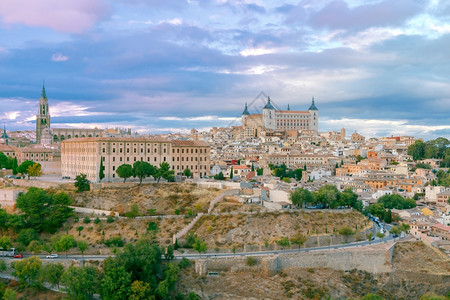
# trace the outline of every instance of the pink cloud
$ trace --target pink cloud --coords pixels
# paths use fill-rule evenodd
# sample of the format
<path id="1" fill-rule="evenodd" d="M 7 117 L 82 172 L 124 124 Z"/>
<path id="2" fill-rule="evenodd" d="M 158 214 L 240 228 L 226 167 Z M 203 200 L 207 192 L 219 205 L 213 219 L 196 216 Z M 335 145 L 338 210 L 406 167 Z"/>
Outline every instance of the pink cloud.
<path id="1" fill-rule="evenodd" d="M 109 16 L 110 11 L 110 7 L 106 4 L 105 0 L 52 0 L 0 0 L 0 20 L 4 23 L 8 24 L 21 23 L 30 26 L 47 27 L 57 31 L 73 33 L 80 33 L 96 24 L 96 22 Z"/>

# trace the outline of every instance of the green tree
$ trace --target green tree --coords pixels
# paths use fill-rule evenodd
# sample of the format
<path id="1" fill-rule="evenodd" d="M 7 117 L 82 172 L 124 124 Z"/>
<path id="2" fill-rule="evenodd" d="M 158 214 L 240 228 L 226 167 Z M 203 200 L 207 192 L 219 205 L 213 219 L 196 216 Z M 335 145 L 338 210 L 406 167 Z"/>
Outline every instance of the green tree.
<path id="1" fill-rule="evenodd" d="M 172 246 L 173 245 L 168 245 L 166 249 L 166 251 L 164 255 L 166 260 L 172 260 L 174 257 L 174 250 Z"/>
<path id="2" fill-rule="evenodd" d="M 113 268 L 108 268 L 101 282 L 100 289 L 100 294 L 103 299 L 127 299 L 131 292 L 131 274 L 126 271 L 124 266 L 118 266 Z"/>
<path id="3" fill-rule="evenodd" d="M 384 221 L 389 224 L 392 223 L 392 213 L 390 209 L 386 212 L 386 213 L 384 217 Z"/>
<path id="4" fill-rule="evenodd" d="M 197 238 L 194 243 L 193 246 L 193 248 L 194 250 L 199 252 L 199 254 L 204 253 L 207 251 L 207 245 L 204 241 L 199 238 Z"/>
<path id="5" fill-rule="evenodd" d="M 103 161 L 103 157 L 101 157 L 100 162 L 99 174 L 99 178 L 100 182 L 105 176 L 104 171 Z"/>
<path id="6" fill-rule="evenodd" d="M 173 181 L 174 179 L 174 171 L 172 170 L 170 170 L 170 165 L 166 162 L 162 162 L 159 167 L 160 168 L 157 168 L 154 176 L 157 180 L 157 183 L 159 183 L 160 179 L 163 178 L 167 180 L 168 181 Z"/>
<path id="7" fill-rule="evenodd" d="M 116 172 L 120 178 L 123 178 L 124 180 L 123 182 L 125 183 L 127 179 L 133 176 L 133 168 L 131 165 L 127 164 L 122 164 L 117 168 Z"/>
<path id="8" fill-rule="evenodd" d="M 150 221 L 148 225 L 147 231 L 156 232 L 158 231 L 158 226 L 155 222 L 151 221 Z"/>
<path id="9" fill-rule="evenodd" d="M 28 171 L 29 167 L 35 164 L 35 162 L 28 160 L 27 160 L 20 164 L 17 169 L 18 173 L 22 174 L 22 176 L 28 175 L 27 176 L 29 180 L 29 176 Z"/>
<path id="10" fill-rule="evenodd" d="M 316 200 L 317 202 L 326 206 L 336 207 L 337 205 L 338 207 L 337 202 L 339 195 L 339 191 L 338 191 L 336 186 L 329 184 L 325 185 L 320 188 L 319 189 L 317 193 Z"/>
<path id="11" fill-rule="evenodd" d="M 170 293 L 174 291 L 178 278 L 179 269 L 178 265 L 173 263 L 169 263 L 166 267 L 164 271 L 164 280 L 160 281 L 157 288 L 156 292 L 162 299 L 166 299 L 169 298 Z"/>
<path id="12" fill-rule="evenodd" d="M 96 268 L 91 266 L 87 266 L 79 267 L 70 266 L 63 274 L 61 278 L 61 284 L 65 286 L 68 294 L 73 298 L 79 300 L 85 300 L 92 299 L 93 294 L 97 292 L 97 289 L 102 278 L 100 273 Z"/>
<path id="13" fill-rule="evenodd" d="M 52 243 L 46 243 L 42 245 L 42 250 L 47 253 L 50 254 L 51 254 L 54 249 L 54 245 L 53 247 Z"/>
<path id="14" fill-rule="evenodd" d="M 215 178 L 213 179 L 220 180 L 224 180 L 224 176 L 222 172 L 221 172 L 213 177 Z"/>
<path id="15" fill-rule="evenodd" d="M 17 157 L 14 157 L 14 159 L 12 165 L 12 171 L 13 175 L 16 175 L 18 172 L 18 164 Z"/>
<path id="16" fill-rule="evenodd" d="M 396 235 L 397 236 L 401 234 L 401 229 L 397 226 L 393 226 L 389 231 L 390 234 L 394 235 L 394 240 Z"/>
<path id="17" fill-rule="evenodd" d="M 376 236 L 381 239 L 384 238 L 385 234 L 381 233 L 382 232 L 378 232 L 377 231 Z"/>
<path id="18" fill-rule="evenodd" d="M 88 179 L 85 177 L 88 175 L 84 174 L 80 174 L 76 176 L 75 180 L 74 185 L 77 189 L 77 192 L 88 191 L 90 190 L 90 183 Z"/>
<path id="19" fill-rule="evenodd" d="M 83 258 L 84 258 L 84 253 L 88 248 L 88 243 L 84 241 L 78 241 L 77 244 L 77 246 L 81 253 Z"/>
<path id="20" fill-rule="evenodd" d="M 69 195 L 64 192 L 61 192 L 52 194 L 40 188 L 31 187 L 26 194 L 20 194 L 16 202 L 18 207 L 24 214 L 23 216 L 26 228 L 32 228 L 38 232 L 45 231 L 52 233 L 56 232 L 56 230 L 60 228 L 65 221 L 73 215 L 73 209 L 68 206 L 73 202 Z"/>
<path id="21" fill-rule="evenodd" d="M 303 207 L 308 204 L 313 202 L 314 200 L 313 194 L 308 190 L 303 188 L 299 188 L 294 191 L 294 192 L 290 194 L 290 200 L 291 200 L 293 204 L 297 205 L 299 207 Z"/>
<path id="22" fill-rule="evenodd" d="M 133 165 L 133 174 L 134 176 L 139 178 L 140 182 L 138 183 L 142 184 L 142 180 L 147 177 L 150 176 L 154 176 L 156 171 L 155 167 L 148 163 L 149 162 L 140 161 L 136 161 Z"/>
<path id="23" fill-rule="evenodd" d="M 373 237 L 373 232 L 372 231 L 366 234 L 366 238 L 368 239 L 370 245 L 370 243 Z"/>
<path id="24" fill-rule="evenodd" d="M 29 228 L 27 229 L 22 229 L 19 233 L 17 239 L 20 243 L 26 247 L 30 244 L 31 241 L 38 240 L 38 233 L 33 228 Z"/>
<path id="25" fill-rule="evenodd" d="M 41 260 L 36 256 L 31 256 L 33 257 L 22 259 L 24 260 L 17 261 L 11 264 L 11 265 L 14 270 L 11 274 L 19 279 L 19 283 L 23 286 L 28 284 L 34 286 L 40 286 L 40 284 L 38 276 L 41 270 L 42 264 Z"/>
<path id="26" fill-rule="evenodd" d="M 347 226 L 343 226 L 339 229 L 338 233 L 344 236 L 345 243 L 346 242 L 348 241 L 348 237 L 355 234 L 355 233 L 352 229 Z"/>
<path id="27" fill-rule="evenodd" d="M 261 168 L 258 168 L 256 171 L 258 176 L 262 176 L 263 174 L 263 170 L 265 169 Z"/>
<path id="28" fill-rule="evenodd" d="M 79 237 L 81 232 L 84 228 L 83 226 L 79 226 L 78 225 L 77 230 L 79 234 Z"/>
<path id="29" fill-rule="evenodd" d="M 183 175 L 187 177 L 188 178 L 190 178 L 192 175 L 192 173 L 190 169 L 188 168 L 187 168 L 183 171 Z"/>
<path id="30" fill-rule="evenodd" d="M 0 237 L 0 248 L 5 249 L 3 250 L 7 250 L 10 249 L 11 245 L 12 245 L 9 237 L 4 235 L 5 236 Z"/>
<path id="31" fill-rule="evenodd" d="M 66 257 L 67 259 L 68 250 L 70 250 L 72 248 L 76 247 L 77 244 L 75 238 L 71 235 L 62 235 L 58 242 L 56 243 L 55 247 L 57 251 L 62 251 L 66 252 Z"/>
<path id="32" fill-rule="evenodd" d="M 233 179 L 234 173 L 233 175 L 234 171 L 232 166 L 231 168 L 230 173 L 230 179 Z"/>
<path id="33" fill-rule="evenodd" d="M 6 288 L 3 295 L 2 300 L 16 300 L 17 298 L 17 293 L 15 291 L 10 288 Z"/>
<path id="34" fill-rule="evenodd" d="M 416 142 L 408 147 L 408 155 L 411 155 L 413 158 L 413 160 L 420 160 L 424 158 L 425 154 L 425 145 L 422 140 L 417 140 Z"/>
<path id="35" fill-rule="evenodd" d="M 39 254 L 41 251 L 42 247 L 41 243 L 37 240 L 32 240 L 27 247 L 27 250 L 33 254 Z"/>
<path id="36" fill-rule="evenodd" d="M 7 168 L 8 166 L 8 157 L 2 152 L 0 152 L 0 168 Z"/>
<path id="37" fill-rule="evenodd" d="M 387 194 L 379 198 L 377 202 L 383 204 L 384 208 L 391 209 L 395 208 L 396 209 L 408 209 L 416 207 L 416 202 L 412 199 L 406 199 L 401 196 L 402 195 L 394 194 Z"/>
<path id="38" fill-rule="evenodd" d="M 64 272 L 64 268 L 62 264 L 58 263 L 50 263 L 43 266 L 41 274 L 43 278 L 43 280 L 51 284 L 53 287 L 58 286 L 58 289 L 61 279 L 61 278 Z"/>

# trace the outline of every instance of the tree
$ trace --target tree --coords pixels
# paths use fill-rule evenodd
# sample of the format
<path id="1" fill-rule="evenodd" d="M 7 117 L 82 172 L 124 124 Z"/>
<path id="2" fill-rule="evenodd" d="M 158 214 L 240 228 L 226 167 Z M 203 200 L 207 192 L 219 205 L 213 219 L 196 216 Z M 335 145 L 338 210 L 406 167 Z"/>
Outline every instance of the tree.
<path id="1" fill-rule="evenodd" d="M 14 157 L 14 159 L 12 165 L 12 171 L 13 175 L 16 175 L 18 172 L 18 164 L 17 157 Z"/>
<path id="2" fill-rule="evenodd" d="M 413 158 L 413 160 L 420 160 L 424 158 L 425 152 L 425 145 L 422 140 L 417 140 L 416 142 L 408 147 L 408 154 L 412 156 Z"/>
<path id="3" fill-rule="evenodd" d="M 84 228 L 83 226 L 78 226 L 77 229 L 78 233 L 79 231 L 79 237 L 81 232 Z"/>
<path id="4" fill-rule="evenodd" d="M 134 176 L 139 178 L 140 182 L 138 183 L 142 184 L 142 180 L 146 177 L 150 176 L 155 175 L 155 167 L 148 163 L 149 162 L 140 161 L 136 161 L 133 165 L 133 174 Z"/>
<path id="5" fill-rule="evenodd" d="M 389 224 L 392 223 L 392 213 L 390 209 L 386 212 L 386 213 L 384 217 L 384 221 Z"/>
<path id="6" fill-rule="evenodd" d="M 84 258 L 84 253 L 88 248 L 88 243 L 84 241 L 78 241 L 77 244 L 77 246 L 81 253 L 83 258 Z"/>
<path id="7" fill-rule="evenodd" d="M 354 235 L 355 233 L 352 229 L 347 226 L 343 226 L 339 229 L 338 233 L 344 236 L 345 243 L 346 242 L 347 242 L 349 236 Z"/>
<path id="8" fill-rule="evenodd" d="M 123 178 L 124 180 L 123 182 L 125 183 L 128 178 L 132 176 L 133 176 L 133 168 L 131 165 L 127 164 L 122 164 L 117 168 L 116 172 L 120 178 Z"/>
<path id="9" fill-rule="evenodd" d="M 84 174 L 80 174 L 76 176 L 74 184 L 77 189 L 77 192 L 88 191 L 90 190 L 90 183 L 88 179 L 85 177 L 88 175 Z"/>
<path id="10" fill-rule="evenodd" d="M 192 175 L 192 173 L 190 169 L 188 168 L 186 168 L 183 172 L 184 176 L 187 176 L 185 177 L 190 178 Z"/>
<path id="11" fill-rule="evenodd" d="M 232 166 L 231 168 L 230 173 L 230 179 L 233 179 L 234 173 L 233 175 L 234 171 Z"/>
<path id="12" fill-rule="evenodd" d="M 338 191 L 336 186 L 328 184 L 323 186 L 318 190 L 316 198 L 316 202 L 317 202 L 326 206 L 336 207 L 337 205 L 338 207 L 337 202 L 339 195 L 339 191 Z"/>
<path id="13" fill-rule="evenodd" d="M 91 266 L 87 266 L 79 267 L 70 266 L 63 274 L 61 278 L 61 282 L 65 287 L 68 293 L 72 298 L 85 300 L 92 299 L 93 294 L 96 292 L 98 287 L 101 280 L 101 274 L 96 268 Z"/>
<path id="14" fill-rule="evenodd" d="M 31 256 L 33 257 L 22 259 L 24 260 L 17 261 L 11 264 L 13 269 L 12 275 L 18 277 L 20 285 L 26 285 L 28 284 L 34 286 L 39 286 L 40 284 L 38 280 L 38 276 L 42 267 L 42 263 L 40 259 L 36 256 Z"/>
<path id="15" fill-rule="evenodd" d="M 290 240 L 291 243 L 294 244 L 298 245 L 300 247 L 306 242 L 307 238 L 307 237 L 300 233 L 295 234 Z"/>
<path id="16" fill-rule="evenodd" d="M 168 181 L 173 181 L 174 179 L 174 171 L 172 170 L 170 170 L 170 165 L 166 162 L 164 162 L 160 164 L 159 168 L 156 169 L 155 176 L 153 176 L 157 179 L 157 183 L 159 183 L 160 179 L 163 178 L 167 180 Z"/>
<path id="17" fill-rule="evenodd" d="M 224 180 L 224 176 L 222 172 L 221 172 L 213 177 L 215 178 L 213 179 L 220 180 Z"/>
<path id="18" fill-rule="evenodd" d="M 393 226 L 389 231 L 389 233 L 393 235 L 394 237 L 394 241 L 395 239 L 395 237 L 399 235 L 400 235 L 401 231 L 401 229 L 397 226 Z"/>
<path id="19" fill-rule="evenodd" d="M 290 196 L 290 200 L 291 200 L 293 204 L 297 205 L 299 207 L 303 207 L 308 204 L 313 202 L 314 198 L 312 194 L 309 190 L 301 188 L 297 188 Z"/>
<path id="20" fill-rule="evenodd" d="M 385 234 L 381 233 L 382 232 L 378 232 L 377 231 L 376 236 L 381 239 L 384 238 Z"/>
<path id="21" fill-rule="evenodd" d="M 129 298 L 131 300 L 136 300 L 149 299 L 151 294 L 151 287 L 150 283 L 145 282 L 137 280 L 131 284 L 131 292 Z"/>
<path id="22" fill-rule="evenodd" d="M 105 176 L 104 171 L 103 161 L 103 157 L 101 157 L 100 162 L 99 174 L 99 178 L 100 182 Z"/>
<path id="23" fill-rule="evenodd" d="M 401 195 L 395 194 L 387 194 L 379 198 L 377 202 L 383 204 L 384 208 L 391 209 L 395 208 L 396 209 L 407 209 L 416 207 L 416 202 L 412 199 L 407 198 L 407 199 L 403 198 Z"/>
<path id="24" fill-rule="evenodd" d="M 50 193 L 40 188 L 31 187 L 26 194 L 20 194 L 16 202 L 18 207 L 23 213 L 24 222 L 26 227 L 35 229 L 38 232 L 46 231 L 52 233 L 56 232 L 56 230 L 60 228 L 65 221 L 73 215 L 73 209 L 68 206 L 72 204 L 72 200 L 66 192 Z"/>
<path id="25" fill-rule="evenodd" d="M 370 243 L 373 237 L 373 232 L 372 231 L 366 234 L 366 238 L 368 239 L 370 245 Z"/>
<path id="26" fill-rule="evenodd" d="M 62 251 L 66 252 L 66 259 L 67 257 L 67 253 L 71 248 L 76 247 L 77 244 L 75 238 L 71 235 L 63 235 L 58 241 L 55 246 L 56 250 L 58 251 Z"/>
<path id="27" fill-rule="evenodd" d="M 17 294 L 13 289 L 7 288 L 6 288 L 4 292 L 4 294 L 2 300 L 16 300 L 17 298 Z"/>
<path id="28" fill-rule="evenodd" d="M 27 247 L 27 250 L 33 254 L 37 254 L 41 252 L 42 246 L 38 240 L 32 240 Z"/>
<path id="29" fill-rule="evenodd" d="M 263 174 L 263 170 L 265 169 L 261 168 L 258 168 L 256 171 L 258 176 L 262 176 Z"/>
<path id="30" fill-rule="evenodd" d="M 30 179 L 30 177 L 38 177 L 42 175 L 41 166 L 41 164 L 37 163 L 35 163 L 31 165 L 27 168 L 28 179 Z"/>
<path id="31" fill-rule="evenodd" d="M 174 257 L 174 251 L 172 245 L 168 245 L 168 246 L 164 255 L 166 260 L 172 260 Z"/>
<path id="32" fill-rule="evenodd" d="M 131 274 L 126 271 L 124 266 L 118 266 L 113 268 L 109 268 L 105 273 L 105 275 L 101 282 L 100 289 L 100 294 L 103 299 L 127 299 L 131 292 Z"/>
<path id="33" fill-rule="evenodd" d="M 42 245 L 42 250 L 47 253 L 50 254 L 51 254 L 54 249 L 54 245 L 53 247 L 52 243 L 46 243 Z"/>
<path id="34" fill-rule="evenodd" d="M 9 237 L 7 236 L 3 236 L 1 237 L 0 238 L 0 248 L 5 249 L 3 250 L 7 250 L 10 249 L 11 245 L 12 245 Z"/>
<path id="35" fill-rule="evenodd" d="M 200 253 L 198 254 L 205 253 L 207 249 L 207 245 L 204 241 L 199 238 L 197 238 L 194 243 L 192 248 Z"/>
<path id="36" fill-rule="evenodd" d="M 38 236 L 37 232 L 33 228 L 29 228 L 27 229 L 22 229 L 19 233 L 17 239 L 20 243 L 26 247 L 30 244 L 31 241 L 38 240 L 39 237 Z"/>
<path id="37" fill-rule="evenodd" d="M 28 171 L 29 167 L 35 164 L 35 162 L 28 160 L 27 160 L 20 164 L 17 169 L 18 173 L 22 174 L 22 176 L 28 175 L 27 176 L 29 180 L 29 175 Z"/>
<path id="38" fill-rule="evenodd" d="M 64 272 L 64 268 L 62 264 L 58 263 L 50 263 L 43 266 L 41 274 L 44 280 L 49 283 L 54 287 L 55 286 L 59 286 L 61 278 Z"/>
<path id="39" fill-rule="evenodd" d="M 8 166 L 8 157 L 2 152 L 0 152 L 0 168 L 7 168 Z"/>

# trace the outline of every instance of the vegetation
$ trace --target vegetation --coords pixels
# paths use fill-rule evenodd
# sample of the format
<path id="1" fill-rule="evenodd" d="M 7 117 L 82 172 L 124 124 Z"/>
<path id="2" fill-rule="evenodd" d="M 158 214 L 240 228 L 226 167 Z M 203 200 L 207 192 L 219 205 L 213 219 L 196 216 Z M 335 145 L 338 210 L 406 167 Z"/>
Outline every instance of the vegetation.
<path id="1" fill-rule="evenodd" d="M 279 166 L 275 166 L 271 164 L 269 164 L 269 168 L 272 170 L 272 174 L 277 177 L 284 178 L 293 178 L 297 180 L 303 179 L 302 178 L 302 177 L 304 169 L 288 169 L 285 164 L 283 164 Z"/>
<path id="2" fill-rule="evenodd" d="M 75 179 L 74 186 L 77 188 L 77 192 L 89 191 L 90 189 L 90 183 L 88 179 L 85 177 L 88 175 L 84 174 L 79 174 L 81 175 L 77 175 Z"/>
<path id="3" fill-rule="evenodd" d="M 419 160 L 431 158 L 439 159 L 443 159 L 441 167 L 450 167 L 450 140 L 441 137 L 436 139 L 425 142 L 425 143 L 419 140 L 414 143 L 408 147 L 408 154 L 412 156 L 414 160 Z"/>
<path id="4" fill-rule="evenodd" d="M 365 213 L 369 213 L 388 223 L 392 223 L 392 216 L 391 209 L 407 209 L 415 207 L 416 203 L 414 199 L 404 198 L 400 195 L 396 194 L 391 194 L 389 195 L 385 195 L 379 198 L 377 204 L 372 204 L 365 208 Z"/>
<path id="5" fill-rule="evenodd" d="M 21 193 L 17 199 L 17 207 L 24 213 L 19 217 L 23 220 L 25 228 L 31 228 L 38 232 L 46 231 L 52 233 L 56 232 L 68 218 L 73 215 L 73 209 L 68 206 L 71 205 L 72 201 L 71 197 L 67 194 L 65 192 L 51 193 L 40 188 L 31 187 L 26 194 Z"/>
<path id="6" fill-rule="evenodd" d="M 224 176 L 222 172 L 221 172 L 213 177 L 215 178 L 213 179 L 220 180 L 224 180 Z"/>
<path id="7" fill-rule="evenodd" d="M 99 174 L 99 178 L 100 182 L 105 176 L 104 171 L 103 161 L 103 157 L 101 157 L 100 160 Z"/>
<path id="8" fill-rule="evenodd" d="M 190 169 L 188 168 L 187 168 L 183 171 L 183 175 L 187 177 L 188 178 L 190 178 L 192 175 L 192 173 Z"/>
<path id="9" fill-rule="evenodd" d="M 123 178 L 124 180 L 123 182 L 125 183 L 127 179 L 133 176 L 133 168 L 131 165 L 127 164 L 122 164 L 117 168 L 116 172 L 120 178 Z"/>
<path id="10" fill-rule="evenodd" d="M 342 192 L 339 192 L 335 185 L 324 185 L 316 192 L 311 192 L 305 189 L 301 188 L 296 189 L 290 196 L 292 203 L 300 207 L 304 207 L 310 205 L 322 205 L 325 207 L 333 208 L 342 207 L 351 207 L 359 211 L 363 210 L 362 209 L 362 202 L 358 198 L 357 194 L 353 192 L 351 188 L 346 189 Z"/>

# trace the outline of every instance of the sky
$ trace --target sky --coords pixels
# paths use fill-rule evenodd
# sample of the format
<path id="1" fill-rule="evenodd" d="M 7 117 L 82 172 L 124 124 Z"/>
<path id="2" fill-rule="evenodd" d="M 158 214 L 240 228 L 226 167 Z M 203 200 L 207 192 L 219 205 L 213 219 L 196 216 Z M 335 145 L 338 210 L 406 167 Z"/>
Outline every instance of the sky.
<path id="1" fill-rule="evenodd" d="M 50 108 L 52 127 L 129 128 L 140 133 L 186 132 L 192 128 L 203 130 L 216 126 L 240 125 L 240 116 L 247 101 L 250 113 L 260 113 L 264 101 L 262 95 L 269 95 L 278 108 L 285 109 L 289 103 L 291 110 L 307 110 L 313 96 L 319 111 L 319 131 L 339 130 L 345 126 L 348 135 L 356 131 L 370 137 L 409 135 L 431 139 L 440 136 L 450 138 L 450 0 L 314 0 L 292 1 L 236 0 L 38 0 L 0 0 L 0 121 L 6 123 L 7 130 L 31 130 L 35 128 L 35 117 L 44 79 Z"/>

